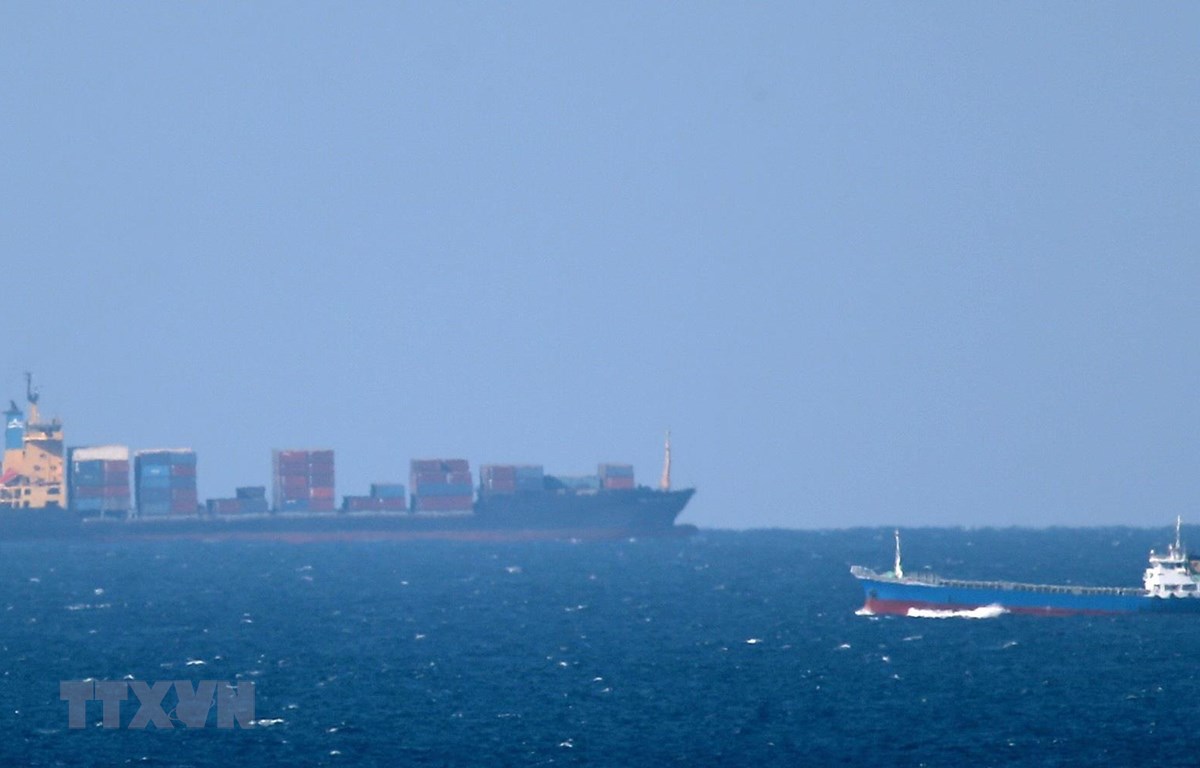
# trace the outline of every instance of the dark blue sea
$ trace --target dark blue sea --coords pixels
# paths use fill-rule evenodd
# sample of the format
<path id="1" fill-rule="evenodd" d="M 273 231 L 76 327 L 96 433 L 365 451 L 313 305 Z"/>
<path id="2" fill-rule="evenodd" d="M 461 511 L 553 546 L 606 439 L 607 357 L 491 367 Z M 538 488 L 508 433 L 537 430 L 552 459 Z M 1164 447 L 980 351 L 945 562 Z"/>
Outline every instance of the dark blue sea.
<path id="1" fill-rule="evenodd" d="M 637 540 L 609 543 L 149 544 L 7 544 L 0 547 L 1 765 L 348 765 L 487 766 L 829 765 L 920 766 L 1195 765 L 1200 758 L 1195 712 L 1200 696 L 1200 618 L 1180 616 L 952 619 L 882 618 L 856 615 L 863 593 L 847 571 L 852 562 L 888 568 L 892 555 L 891 530 L 706 532 L 687 540 Z M 1137 586 L 1149 547 L 1166 545 L 1173 532 L 1163 529 L 917 530 L 906 531 L 906 568 L 931 567 L 944 575 Z M 128 728 L 138 705 L 133 697 L 121 708 L 122 728 L 101 728 L 101 703 L 88 703 L 86 728 L 71 730 L 58 685 L 65 680 L 254 682 L 255 727 Z"/>

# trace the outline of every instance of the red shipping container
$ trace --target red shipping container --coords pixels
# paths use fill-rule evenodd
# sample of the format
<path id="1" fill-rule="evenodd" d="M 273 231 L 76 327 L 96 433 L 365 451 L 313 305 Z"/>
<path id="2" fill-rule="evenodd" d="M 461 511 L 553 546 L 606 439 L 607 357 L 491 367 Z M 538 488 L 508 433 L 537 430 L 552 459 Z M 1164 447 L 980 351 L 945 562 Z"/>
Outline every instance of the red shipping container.
<path id="1" fill-rule="evenodd" d="M 314 450 L 309 452 L 308 457 L 310 463 L 321 463 L 323 462 L 332 464 L 334 460 L 334 451 L 326 448 L 321 450 Z"/>
<path id="2" fill-rule="evenodd" d="M 607 490 L 631 490 L 635 488 L 635 480 L 631 477 L 607 477 L 602 480 L 602 487 Z"/>
<path id="3" fill-rule="evenodd" d="M 72 489 L 73 495 L 77 498 L 103 498 L 105 488 L 102 486 L 77 486 Z"/>
<path id="4" fill-rule="evenodd" d="M 471 485 L 473 481 L 470 471 L 453 471 L 448 474 L 447 484 Z"/>
<path id="5" fill-rule="evenodd" d="M 276 467 L 274 472 L 275 476 L 308 476 L 308 463 L 295 464 L 297 465 L 285 464 L 281 464 Z"/>
<path id="6" fill-rule="evenodd" d="M 334 487 L 324 486 L 326 487 L 314 487 L 309 490 L 310 498 L 315 499 L 334 499 Z"/>
<path id="7" fill-rule="evenodd" d="M 172 464 L 170 470 L 171 476 L 180 477 L 192 477 L 196 476 L 196 465 L 192 464 Z"/>
<path id="8" fill-rule="evenodd" d="M 380 508 L 386 511 L 405 511 L 407 507 L 406 499 L 399 497 L 383 497 L 376 500 L 382 503 Z"/>
<path id="9" fill-rule="evenodd" d="M 282 462 L 291 461 L 302 461 L 306 463 L 309 459 L 309 451 L 305 450 L 278 450 L 275 455 L 278 461 Z"/>
<path id="10" fill-rule="evenodd" d="M 469 462 L 464 459 L 446 459 L 448 460 L 443 460 L 444 470 L 448 472 L 469 472 Z"/>
<path id="11" fill-rule="evenodd" d="M 334 475 L 331 473 L 320 473 L 322 474 L 313 473 L 308 476 L 308 484 L 313 487 L 332 487 L 334 484 Z"/>
<path id="12" fill-rule="evenodd" d="M 102 466 L 103 473 L 121 473 L 128 474 L 130 470 L 130 462 L 126 460 L 104 460 Z"/>
<path id="13" fill-rule="evenodd" d="M 335 510 L 334 498 L 316 498 L 310 500 L 308 507 L 310 511 L 325 512 L 331 512 Z"/>
<path id="14" fill-rule="evenodd" d="M 410 461 L 410 469 L 412 473 L 437 473 L 442 472 L 442 464 L 441 460 L 434 459 L 414 460 Z"/>
<path id="15" fill-rule="evenodd" d="M 410 480 L 410 485 L 416 488 L 423 484 L 439 485 L 446 483 L 446 474 L 438 472 L 419 472 L 413 474 Z"/>
<path id="16" fill-rule="evenodd" d="M 482 478 L 493 480 L 511 480 L 515 481 L 516 475 L 516 467 L 513 465 L 484 465 L 480 470 Z"/>
<path id="17" fill-rule="evenodd" d="M 309 486 L 309 478 L 305 475 L 300 476 L 288 475 L 279 478 L 280 484 L 284 488 L 290 490 L 306 490 Z"/>

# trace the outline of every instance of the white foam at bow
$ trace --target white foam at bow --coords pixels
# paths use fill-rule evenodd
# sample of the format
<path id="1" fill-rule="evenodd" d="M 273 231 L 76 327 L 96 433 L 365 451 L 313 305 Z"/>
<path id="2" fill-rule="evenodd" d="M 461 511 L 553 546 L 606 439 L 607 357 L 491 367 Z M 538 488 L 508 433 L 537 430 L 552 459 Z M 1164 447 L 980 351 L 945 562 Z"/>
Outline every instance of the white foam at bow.
<path id="1" fill-rule="evenodd" d="M 1002 606 L 994 604 L 967 610 L 951 610 L 910 608 L 907 612 L 908 617 L 927 618 L 957 618 L 982 619 L 995 618 L 1010 612 Z"/>

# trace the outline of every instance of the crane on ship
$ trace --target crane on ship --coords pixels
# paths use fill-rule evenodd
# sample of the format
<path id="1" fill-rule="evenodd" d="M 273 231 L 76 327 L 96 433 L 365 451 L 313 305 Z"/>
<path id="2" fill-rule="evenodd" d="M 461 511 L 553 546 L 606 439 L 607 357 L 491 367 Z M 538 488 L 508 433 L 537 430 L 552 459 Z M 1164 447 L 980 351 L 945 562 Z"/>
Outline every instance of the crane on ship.
<path id="1" fill-rule="evenodd" d="M 671 459 L 670 432 L 668 428 L 666 432 L 664 452 L 664 464 L 662 474 L 660 480 L 660 490 L 669 492 L 671 484 Z"/>

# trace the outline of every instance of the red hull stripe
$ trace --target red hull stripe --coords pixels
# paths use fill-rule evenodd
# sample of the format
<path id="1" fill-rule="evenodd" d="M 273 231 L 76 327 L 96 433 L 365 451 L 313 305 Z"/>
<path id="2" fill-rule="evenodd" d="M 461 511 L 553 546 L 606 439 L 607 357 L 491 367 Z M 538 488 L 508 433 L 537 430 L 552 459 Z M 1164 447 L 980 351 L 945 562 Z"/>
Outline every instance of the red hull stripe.
<path id="1" fill-rule="evenodd" d="M 875 614 L 906 615 L 910 609 L 941 611 L 968 611 L 986 607 L 981 605 L 951 604 L 920 601 L 890 600 L 868 598 L 862 609 Z M 1098 610 L 1083 610 L 1043 607 L 1012 607 L 1004 606 L 1006 610 L 1012 613 L 1045 616 L 1094 615 L 1106 615 L 1115 612 Z"/>

